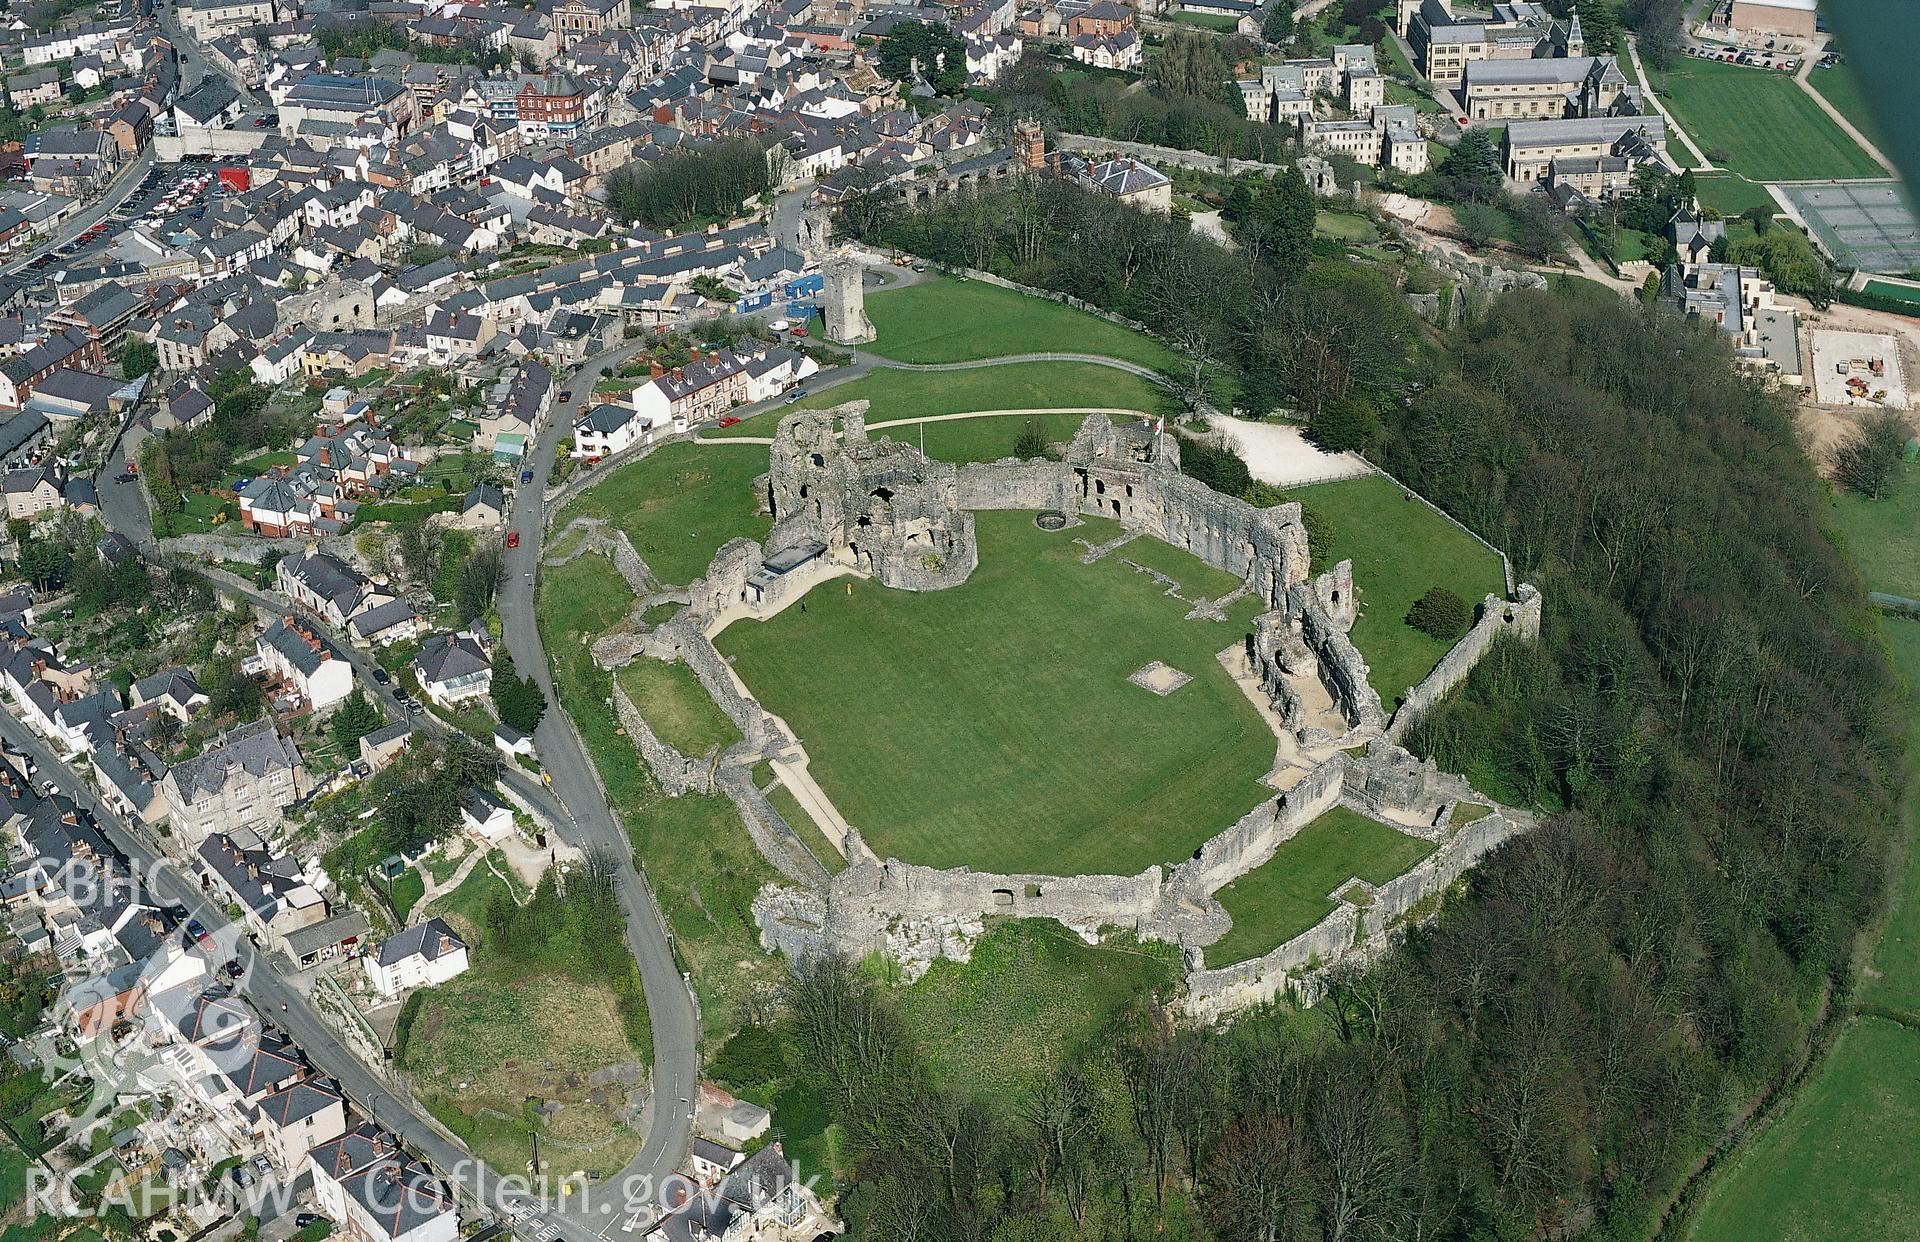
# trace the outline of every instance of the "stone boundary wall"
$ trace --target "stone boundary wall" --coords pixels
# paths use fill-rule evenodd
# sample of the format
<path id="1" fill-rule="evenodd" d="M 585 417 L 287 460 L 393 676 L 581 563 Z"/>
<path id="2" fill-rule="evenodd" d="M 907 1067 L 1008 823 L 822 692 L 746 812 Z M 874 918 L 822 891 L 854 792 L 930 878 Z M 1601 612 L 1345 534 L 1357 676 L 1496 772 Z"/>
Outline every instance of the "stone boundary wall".
<path id="1" fill-rule="evenodd" d="M 764 747 L 768 731 L 765 713 L 758 702 L 740 693 L 729 669 L 703 628 L 703 619 L 693 607 L 678 612 L 655 631 L 693 671 L 714 702 L 741 732 L 743 739 L 756 751 Z"/>
<path id="2" fill-rule="evenodd" d="M 1077 502 L 1073 494 L 1071 471 L 1052 461 L 1025 461 L 1009 458 L 991 463 L 971 463 L 960 467 L 958 481 L 960 507 L 967 510 L 1017 510 L 1054 511 L 1069 514 L 1077 512 Z"/>
<path id="3" fill-rule="evenodd" d="M 1317 766 L 1306 778 L 1276 798 L 1266 801 L 1232 826 L 1207 841 L 1194 856 L 1176 867 L 1170 889 L 1184 896 L 1211 896 L 1215 891 L 1271 859 L 1279 846 L 1340 801 L 1345 775 L 1344 755 Z"/>
<path id="4" fill-rule="evenodd" d="M 637 750 L 665 791 L 673 797 L 691 791 L 706 795 L 713 787 L 711 766 L 683 755 L 655 734 L 616 679 L 612 686 L 612 697 L 617 717 Z"/>
<path id="5" fill-rule="evenodd" d="M 558 488 L 546 492 L 543 496 L 543 525 L 550 532 L 559 513 L 581 494 L 602 482 L 613 469 L 645 457 L 669 444 L 695 440 L 695 433 L 689 431 L 663 435 L 648 443 L 634 446 L 603 458 L 599 465 L 589 468 L 583 467 Z"/>
<path id="6" fill-rule="evenodd" d="M 1164 889 L 1164 871 L 1156 864 L 1133 876 L 1105 875 L 1062 876 L 979 872 L 966 868 L 940 869 L 889 859 L 879 864 L 854 865 L 833 878 L 829 900 L 844 911 L 864 911 L 862 922 L 881 922 L 893 918 L 971 913 L 1019 918 L 1049 918 L 1071 924 L 1118 925 L 1134 931 L 1153 916 Z M 835 937 L 838 947 L 849 948 L 843 933 L 856 930 L 847 926 Z"/>
<path id="7" fill-rule="evenodd" d="M 296 538 L 270 538 L 258 536 L 230 536 L 202 533 L 167 537 L 157 541 L 162 550 L 169 553 L 228 560 L 257 565 L 265 561 L 270 554 L 296 555 L 305 551 L 312 542 L 322 550 L 350 561 L 356 556 L 350 539 L 343 537 L 326 537 L 315 540 Z"/>
<path id="8" fill-rule="evenodd" d="M 1409 690 L 1383 735 L 1397 745 L 1407 728 L 1469 674 L 1498 636 L 1504 633 L 1530 642 L 1538 638 L 1542 612 L 1542 595 L 1533 585 L 1524 583 L 1518 585 L 1514 601 L 1504 601 L 1490 594 L 1484 598 L 1480 616 L 1468 632 L 1444 656 L 1426 678 Z"/>
<path id="9" fill-rule="evenodd" d="M 1217 174 L 1222 170 L 1223 161 L 1221 157 L 1201 152 L 1107 138 L 1062 132 L 1054 135 L 1057 148 L 1084 154 L 1111 152 L 1158 164 L 1165 164 Z M 1283 173 L 1290 165 L 1235 158 L 1228 161 L 1229 175 L 1236 176 L 1249 171 L 1270 174 Z"/>
<path id="10" fill-rule="evenodd" d="M 1318 997 L 1324 972 L 1359 948 L 1391 945 L 1408 917 L 1423 902 L 1444 893 L 1490 851 L 1532 826 L 1532 820 L 1498 811 L 1462 829 L 1411 870 L 1384 885 L 1370 888 L 1372 901 L 1364 909 L 1342 899 L 1325 919 L 1259 958 L 1220 968 L 1190 972 L 1184 1010 L 1207 1021 L 1272 1000 L 1294 987 L 1308 1004 Z"/>

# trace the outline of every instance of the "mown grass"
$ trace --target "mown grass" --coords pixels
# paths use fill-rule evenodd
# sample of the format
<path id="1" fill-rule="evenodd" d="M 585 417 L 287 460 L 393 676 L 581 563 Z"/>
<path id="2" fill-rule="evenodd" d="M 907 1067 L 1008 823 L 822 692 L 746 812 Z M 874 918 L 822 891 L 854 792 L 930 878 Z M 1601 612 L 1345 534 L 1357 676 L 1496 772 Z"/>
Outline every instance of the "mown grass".
<path id="1" fill-rule="evenodd" d="M 1784 73 L 1684 57 L 1667 71 L 1650 70 L 1655 90 L 1704 152 L 1725 151 L 1725 167 L 1754 180 L 1769 181 L 1883 176 L 1885 172 Z"/>
<path id="2" fill-rule="evenodd" d="M 686 584 L 703 575 L 717 549 L 735 537 L 761 538 L 768 531 L 769 519 L 757 513 L 752 488 L 753 479 L 768 470 L 768 456 L 764 445 L 717 446 L 680 443 L 665 445 L 646 457 L 618 467 L 562 511 L 558 527 L 577 516 L 604 517 L 623 530 L 657 577 L 670 584 Z"/>
<path id="3" fill-rule="evenodd" d="M 1164 372 L 1178 364 L 1175 352 L 1149 336 L 1071 307 L 978 281 L 940 278 L 870 295 L 864 303 L 877 332 L 877 341 L 862 348 L 882 356 L 913 363 L 945 363 L 1041 352 L 1087 353 L 1126 359 Z"/>
<path id="4" fill-rule="evenodd" d="M 965 586 L 937 592 L 890 591 L 870 582 L 835 584 L 765 622 L 737 621 L 717 639 L 749 688 L 795 729 L 810 753 L 813 776 L 878 853 L 936 866 L 968 865 L 1002 871 L 1131 873 L 1182 857 L 1260 801 L 1273 755 L 1272 736 L 1215 657 L 1245 634 L 1254 606 L 1250 601 L 1227 623 L 1183 619 L 1189 607 L 1114 556 L 1083 566 L 1075 535 L 1098 539 L 1105 526 L 1052 533 L 1036 530 L 1028 512 L 977 513 L 981 562 Z M 1164 699 L 1127 681 L 1130 675 L 1156 658 L 1193 677 Z M 1190 577 L 1212 572 L 1168 547 L 1160 555 Z"/>
<path id="5" fill-rule="evenodd" d="M 1278 847 L 1272 859 L 1214 894 L 1233 919 L 1229 934 L 1204 950 L 1207 966 L 1217 967 L 1261 956 L 1316 924 L 1336 907 L 1330 894 L 1353 876 L 1377 885 L 1402 874 L 1434 848 L 1431 844 L 1341 807 L 1334 807 Z"/>
<path id="6" fill-rule="evenodd" d="M 837 874 L 846 868 L 848 863 L 842 852 L 834 847 L 812 817 L 789 789 L 782 783 L 773 787 L 766 795 L 773 807 L 803 841 L 810 852 L 830 875 Z"/>
<path id="7" fill-rule="evenodd" d="M 1445 587 L 1474 607 L 1488 594 L 1505 595 L 1504 573 L 1496 555 L 1385 477 L 1370 476 L 1296 489 L 1298 498 L 1325 513 L 1337 525 L 1332 559 L 1351 559 L 1361 612 L 1349 636 L 1369 665 L 1372 684 L 1390 711 L 1399 696 L 1423 679 L 1450 646 L 1408 625 L 1404 619 L 1412 603 L 1433 586 Z"/>

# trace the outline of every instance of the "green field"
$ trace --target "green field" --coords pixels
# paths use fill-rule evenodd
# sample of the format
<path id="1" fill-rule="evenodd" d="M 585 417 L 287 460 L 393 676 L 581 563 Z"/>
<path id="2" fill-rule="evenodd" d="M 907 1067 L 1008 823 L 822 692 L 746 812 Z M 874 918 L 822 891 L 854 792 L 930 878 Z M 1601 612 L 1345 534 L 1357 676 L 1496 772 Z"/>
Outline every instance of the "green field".
<path id="1" fill-rule="evenodd" d="M 1433 850 L 1433 845 L 1339 806 L 1332 808 L 1278 847 L 1272 859 L 1213 894 L 1233 919 L 1229 934 L 1205 950 L 1206 965 L 1216 967 L 1259 957 L 1316 924 L 1336 907 L 1329 895 L 1354 875 L 1376 885 L 1400 875 Z"/>
<path id="2" fill-rule="evenodd" d="M 1316 213 L 1314 232 L 1320 236 L 1344 241 L 1369 242 L 1379 239 L 1379 230 L 1372 220 L 1363 214 L 1321 210 Z"/>
<path id="3" fill-rule="evenodd" d="M 1179 956 L 1172 946 L 1124 941 L 1094 947 L 1053 921 L 1025 920 L 1000 925 L 976 943 L 970 963 L 938 961 L 921 981 L 895 994 L 898 1008 L 937 1077 L 963 1091 L 1000 1101 L 1019 1097 L 1055 1064 L 1068 1063 L 1102 1036 L 1118 1013 L 1137 996 L 1151 992 L 1170 993 L 1180 972 Z"/>
<path id="4" fill-rule="evenodd" d="M 1696 175 L 1696 194 L 1701 205 L 1720 212 L 1725 217 L 1737 216 L 1757 206 L 1777 212 L 1778 208 L 1771 195 L 1764 186 L 1737 176 L 1725 173 L 1702 173 Z"/>
<path id="5" fill-rule="evenodd" d="M 1474 607 L 1489 593 L 1504 597 L 1504 576 L 1498 556 L 1417 500 L 1408 500 L 1398 485 L 1378 475 L 1296 489 L 1296 497 L 1325 513 L 1337 526 L 1332 559 L 1351 559 L 1361 611 L 1350 636 L 1370 667 L 1372 684 L 1390 711 L 1399 695 L 1423 679 L 1449 647 L 1405 623 L 1407 609 L 1432 586 L 1449 588 Z"/>
<path id="6" fill-rule="evenodd" d="M 555 528 L 578 516 L 604 517 L 627 532 L 635 548 L 658 577 L 669 584 L 686 584 L 703 575 L 715 552 L 733 537 L 761 538 L 769 527 L 769 519 L 756 514 L 751 482 L 769 468 L 765 446 L 706 446 L 680 442 L 663 446 L 644 458 L 619 466 L 562 511 Z"/>
<path id="7" fill-rule="evenodd" d="M 870 295 L 864 302 L 879 338 L 865 349 L 882 356 L 913 363 L 943 363 L 1039 352 L 1076 352 L 1121 358 L 1163 371 L 1177 364 L 1174 352 L 1149 336 L 1062 304 L 977 281 L 944 277 Z"/>
<path id="8" fill-rule="evenodd" d="M 1724 166 L 1757 181 L 1883 176 L 1885 172 L 1785 74 L 1687 57 L 1666 72 L 1652 71 L 1656 91 L 1704 152 L 1725 151 Z M 1670 145 L 1677 155 L 1684 148 L 1677 140 Z"/>
<path id="9" fill-rule="evenodd" d="M 1920 289 L 1910 285 L 1897 284 L 1882 280 L 1869 279 L 1864 284 L 1863 291 L 1869 293 L 1910 303 L 1920 304 Z"/>
<path id="10" fill-rule="evenodd" d="M 676 949 L 691 972 L 705 1034 L 704 1046 L 709 1048 L 752 1019 L 756 1006 L 785 970 L 760 950 L 750 904 L 763 885 L 779 877 L 759 854 L 729 801 L 723 796 L 668 797 L 658 788 L 609 707 L 612 675 L 594 665 L 588 647 L 601 630 L 591 628 L 592 619 L 624 615 L 624 604 L 616 612 L 605 601 L 631 597 L 608 559 L 588 556 L 540 576 L 537 610 L 544 643 L 553 660 L 556 698 L 572 719 L 607 792 L 609 803 L 627 828 L 636 859 L 647 875 L 674 937 Z M 730 457 L 757 455 L 765 469 L 765 449 L 705 450 Z M 601 600 L 599 605 L 582 605 L 582 598 Z"/>
<path id="11" fill-rule="evenodd" d="M 396 917 L 402 926 L 406 925 L 410 912 L 425 894 L 425 880 L 418 868 L 412 868 L 390 882 L 388 892 Z"/>
<path id="12" fill-rule="evenodd" d="M 790 723 L 809 750 L 813 776 L 878 854 L 941 867 L 967 865 L 998 871 L 1125 873 L 1181 858 L 1261 801 L 1274 753 L 1273 737 L 1214 656 L 1243 636 L 1255 605 L 1249 600 L 1229 624 L 1182 620 L 1188 608 L 1115 556 L 1083 566 L 1075 535 L 1096 542 L 1119 528 L 1104 521 L 1053 534 L 1036 529 L 1028 512 L 977 513 L 981 564 L 958 589 L 921 593 L 890 591 L 869 582 L 829 584 L 766 622 L 736 622 L 717 641 L 753 694 Z M 1129 675 L 1156 658 L 1194 678 L 1164 698 L 1128 682 Z"/>
<path id="13" fill-rule="evenodd" d="M 814 392 L 794 405 L 765 411 L 728 428 L 712 428 L 704 438 L 771 437 L 781 417 L 793 409 L 823 409 L 862 399 L 869 401 L 868 423 L 880 423 L 986 410 L 1101 407 L 1157 412 L 1175 405 L 1167 391 L 1140 376 L 1097 364 L 1081 362 L 1035 362 L 948 372 L 913 372 L 879 368 L 861 379 Z M 897 429 L 890 433 L 900 439 L 905 433 Z M 937 456 L 930 442 L 928 454 Z"/>
<path id="14" fill-rule="evenodd" d="M 1808 77 L 1809 84 L 1876 145 L 1882 147 L 1884 129 L 1872 114 L 1851 65 L 1843 63 L 1830 68 L 1815 68 Z"/>
<path id="15" fill-rule="evenodd" d="M 687 757 L 697 758 L 741 740 L 739 731 L 713 701 L 688 665 L 639 656 L 617 670 L 616 679 L 658 738 Z"/>
<path id="16" fill-rule="evenodd" d="M 1897 484 L 1879 499 L 1870 500 L 1848 491 L 1836 489 L 1834 520 L 1870 589 L 1920 600 L 1920 464 L 1902 464 Z"/>
<path id="17" fill-rule="evenodd" d="M 1173 14 L 1173 20 L 1178 23 L 1229 34 L 1234 33 L 1238 26 L 1238 18 L 1223 14 L 1194 13 L 1182 11 Z"/>

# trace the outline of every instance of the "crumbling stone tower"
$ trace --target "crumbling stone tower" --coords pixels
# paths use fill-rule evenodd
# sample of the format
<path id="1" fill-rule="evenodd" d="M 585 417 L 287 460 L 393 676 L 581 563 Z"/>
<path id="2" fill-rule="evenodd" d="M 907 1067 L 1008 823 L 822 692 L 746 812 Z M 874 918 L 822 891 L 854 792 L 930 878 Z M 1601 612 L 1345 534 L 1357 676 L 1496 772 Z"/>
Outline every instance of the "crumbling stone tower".
<path id="1" fill-rule="evenodd" d="M 962 584 L 977 565 L 978 553 L 973 516 L 960 507 L 956 466 L 928 459 L 915 448 L 889 439 L 868 440 L 865 425 L 866 402 L 853 402 L 830 411 L 795 411 L 782 418 L 775 435 L 767 483 L 775 524 L 766 541 L 767 548 L 820 545 L 831 559 L 856 566 L 891 589 L 938 590 Z"/>
<path id="2" fill-rule="evenodd" d="M 864 266 L 851 254 L 841 250 L 829 257 L 823 267 L 826 335 L 830 340 L 845 344 L 867 343 L 875 339 L 875 330 L 864 309 Z"/>

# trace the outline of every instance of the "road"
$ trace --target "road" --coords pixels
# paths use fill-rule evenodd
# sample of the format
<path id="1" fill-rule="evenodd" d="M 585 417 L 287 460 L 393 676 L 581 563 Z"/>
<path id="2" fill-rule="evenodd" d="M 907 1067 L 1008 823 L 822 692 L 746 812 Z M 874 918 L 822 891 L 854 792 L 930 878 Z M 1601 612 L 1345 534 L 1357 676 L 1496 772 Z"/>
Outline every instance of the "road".
<path id="1" fill-rule="evenodd" d="M 151 897 L 163 903 L 181 905 L 222 943 L 236 943 L 247 968 L 238 988 L 260 1014 L 285 1029 L 318 1067 L 337 1080 L 359 1109 L 399 1136 L 408 1148 L 424 1157 L 461 1188 L 470 1204 L 505 1214 L 527 1202 L 524 1189 L 504 1181 L 461 1148 L 409 1100 L 395 1094 L 393 1087 L 342 1046 L 328 1025 L 311 1010 L 302 991 L 284 979 L 250 947 L 242 930 L 231 927 L 223 909 L 208 901 L 195 880 L 177 864 L 164 858 L 146 833 L 135 829 L 99 802 L 52 749 L 9 712 L 0 712 L 0 737 L 38 763 L 42 780 L 51 775 L 95 820 L 108 839 L 135 865 Z M 598 1235 L 571 1221 L 554 1220 L 555 1233 L 569 1242 L 596 1242 Z"/>
<path id="2" fill-rule="evenodd" d="M 534 735 L 551 786 L 545 788 L 517 769 L 508 767 L 501 778 L 544 812 L 568 843 L 583 850 L 603 849 L 619 862 L 619 889 L 630 948 L 640 968 L 653 1034 L 652 1098 L 641 1152 L 627 1168 L 602 1181 L 591 1194 L 566 1196 L 547 1216 L 569 1239 L 608 1239 L 638 1233 L 690 1151 L 691 1105 L 698 1087 L 698 1021 L 689 987 L 676 962 L 667 930 L 643 878 L 633 867 L 631 845 L 606 804 L 590 762 L 563 710 L 552 710 Z M 516 489 L 509 528 L 520 533 L 520 547 L 505 549 L 504 580 L 497 600 L 509 651 L 521 669 L 534 675 L 552 703 L 558 703 L 534 619 L 534 584 L 544 531 L 543 491 L 561 441 L 598 378 L 647 346 L 643 339 L 589 361 L 563 383 L 571 386 L 577 399 L 554 409 L 527 459 L 535 480 Z M 154 547 L 149 516 L 136 484 L 112 482 L 129 455 L 137 455 L 137 437 L 129 436 L 102 472 L 102 513 L 109 525 L 149 551 Z M 380 684 L 371 654 L 334 636 L 363 686 L 371 690 L 393 718 L 406 719 L 438 736 L 451 730 L 429 714 L 404 712 L 388 685 Z M 231 574 L 200 566 L 225 589 L 273 612 L 295 611 L 331 632 L 320 618 Z M 421 1148 L 444 1172 L 461 1166 L 442 1162 L 444 1153 L 469 1166 L 479 1163 L 441 1138 L 441 1154 Z M 419 1117 L 418 1104 L 383 1087 L 382 1091 Z M 475 1189 L 489 1175 L 475 1173 Z"/>
<path id="3" fill-rule="evenodd" d="M 619 891 L 630 947 L 639 965 L 652 1028 L 654 1104 L 641 1152 L 620 1177 L 629 1187 L 660 1187 L 672 1172 L 684 1166 L 691 1138 L 690 1103 L 698 1089 L 698 1019 L 688 986 L 673 954 L 670 939 L 645 880 L 633 866 L 631 845 L 607 804 L 587 755 L 556 693 L 535 617 L 535 588 L 545 526 L 544 492 L 559 446 L 583 403 L 591 402 L 596 380 L 646 347 L 644 338 L 588 361 L 563 382 L 575 398 L 552 409 L 522 467 L 533 470 L 533 480 L 516 488 L 507 527 L 519 536 L 519 547 L 505 549 L 503 582 L 496 601 L 508 650 L 523 675 L 532 675 L 556 709 L 548 712 L 535 731 L 535 741 L 552 789 L 570 818 L 569 842 L 583 849 L 603 849 L 619 861 Z M 642 1220 L 625 1212 L 601 1230 L 604 1238 L 638 1233 Z"/>
<path id="4" fill-rule="evenodd" d="M 46 240 L 0 267 L 0 274 L 10 275 L 23 271 L 35 257 L 48 254 L 71 242 L 87 229 L 107 216 L 131 196 L 155 162 L 153 149 L 150 145 L 139 157 L 121 168 L 109 183 L 100 199 L 67 219 Z M 105 245 L 104 240 L 89 245 L 77 253 L 85 254 Z"/>
<path id="5" fill-rule="evenodd" d="M 1823 55 L 1825 44 L 1818 40 L 1803 58 L 1801 65 L 1795 76 L 1796 85 L 1869 155 L 1892 176 L 1898 177 L 1900 172 L 1887 156 L 1844 114 L 1829 101 L 1824 94 L 1813 86 L 1810 77 Z"/>

